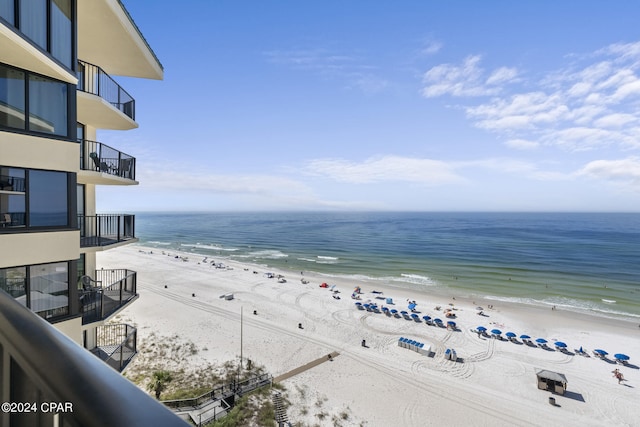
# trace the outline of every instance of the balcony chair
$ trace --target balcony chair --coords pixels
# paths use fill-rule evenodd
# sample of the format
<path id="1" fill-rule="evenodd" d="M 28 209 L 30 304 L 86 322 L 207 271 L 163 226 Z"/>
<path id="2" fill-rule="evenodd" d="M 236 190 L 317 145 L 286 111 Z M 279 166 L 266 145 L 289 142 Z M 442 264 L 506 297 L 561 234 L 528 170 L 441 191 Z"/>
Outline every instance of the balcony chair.
<path id="1" fill-rule="evenodd" d="M 0 227 L 4 228 L 5 227 L 11 225 L 12 221 L 11 215 L 9 213 L 5 213 L 0 215 Z"/>
<path id="2" fill-rule="evenodd" d="M 118 176 L 125 178 L 132 179 L 131 175 L 132 159 L 130 158 L 126 158 L 120 160 Z"/>
<path id="3" fill-rule="evenodd" d="M 13 191 L 13 178 L 9 178 L 5 181 L 0 181 L 0 190 L 11 191 Z"/>
<path id="4" fill-rule="evenodd" d="M 99 172 L 109 172 L 109 167 L 106 162 L 103 161 L 101 162 L 99 157 L 97 153 L 93 152 L 91 152 L 89 156 L 93 161 L 95 166 L 95 170 Z"/>

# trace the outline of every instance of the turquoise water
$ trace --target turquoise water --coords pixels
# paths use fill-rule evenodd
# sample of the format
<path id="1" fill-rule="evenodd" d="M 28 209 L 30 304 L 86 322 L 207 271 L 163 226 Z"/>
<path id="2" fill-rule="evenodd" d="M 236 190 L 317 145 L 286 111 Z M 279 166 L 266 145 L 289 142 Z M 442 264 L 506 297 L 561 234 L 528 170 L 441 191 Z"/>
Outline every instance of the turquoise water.
<path id="1" fill-rule="evenodd" d="M 542 305 L 551 305 L 603 315 L 640 318 L 640 214 L 510 213 L 141 213 L 136 215 L 136 233 L 142 244 L 164 250 L 179 250 L 214 258 L 247 261 L 294 272 L 313 271 L 332 277 L 338 276 L 378 282 L 391 286 L 413 289 L 429 287 L 429 291 L 479 298 L 483 297 Z"/>

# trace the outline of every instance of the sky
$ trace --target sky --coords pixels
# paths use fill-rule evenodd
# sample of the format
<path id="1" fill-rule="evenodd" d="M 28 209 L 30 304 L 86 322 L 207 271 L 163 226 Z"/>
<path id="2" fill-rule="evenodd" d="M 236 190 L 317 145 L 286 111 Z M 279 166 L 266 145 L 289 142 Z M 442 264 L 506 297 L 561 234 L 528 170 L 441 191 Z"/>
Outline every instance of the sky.
<path id="1" fill-rule="evenodd" d="M 385 1 L 354 1 L 122 0 L 163 65 L 164 81 L 114 77 L 136 100 L 137 129 L 129 131 L 98 131 L 98 140 L 137 158 L 137 187 L 99 186 L 98 193 L 99 212 L 179 211 L 345 211 L 451 211 L 640 212 L 640 25 L 640 2 L 632 1 Z"/>

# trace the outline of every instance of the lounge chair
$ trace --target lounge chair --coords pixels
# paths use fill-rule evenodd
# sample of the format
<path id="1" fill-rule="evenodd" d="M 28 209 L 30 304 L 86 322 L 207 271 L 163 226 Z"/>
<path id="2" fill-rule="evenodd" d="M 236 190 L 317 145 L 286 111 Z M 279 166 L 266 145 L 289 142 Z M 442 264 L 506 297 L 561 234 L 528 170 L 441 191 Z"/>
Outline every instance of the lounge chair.
<path id="1" fill-rule="evenodd" d="M 101 172 L 108 172 L 109 168 L 106 162 L 102 161 L 101 163 L 99 156 L 96 152 L 91 152 L 89 156 L 93 160 L 95 168 L 96 171 Z"/>

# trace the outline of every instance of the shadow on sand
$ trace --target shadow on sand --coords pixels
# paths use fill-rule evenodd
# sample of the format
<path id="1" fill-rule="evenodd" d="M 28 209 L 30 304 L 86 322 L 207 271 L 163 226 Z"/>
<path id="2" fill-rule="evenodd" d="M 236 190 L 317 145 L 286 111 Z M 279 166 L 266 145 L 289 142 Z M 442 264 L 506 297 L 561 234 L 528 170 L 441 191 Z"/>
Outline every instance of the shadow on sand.
<path id="1" fill-rule="evenodd" d="M 585 403 L 585 400 L 582 394 L 570 391 L 565 391 L 564 395 L 562 395 L 566 398 L 567 398 L 581 402 Z"/>

